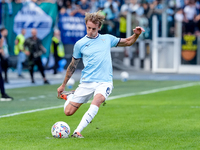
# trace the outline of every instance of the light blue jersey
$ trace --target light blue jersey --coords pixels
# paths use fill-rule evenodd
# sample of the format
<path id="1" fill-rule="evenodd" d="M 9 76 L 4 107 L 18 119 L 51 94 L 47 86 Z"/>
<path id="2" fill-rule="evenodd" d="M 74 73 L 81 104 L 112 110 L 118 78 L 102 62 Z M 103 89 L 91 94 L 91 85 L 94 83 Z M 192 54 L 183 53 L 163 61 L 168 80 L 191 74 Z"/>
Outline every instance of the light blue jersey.
<path id="1" fill-rule="evenodd" d="M 76 59 L 82 58 L 84 66 L 84 68 L 82 72 L 80 83 L 85 82 L 112 82 L 113 73 L 112 68 L 111 52 L 111 47 L 116 47 L 120 40 L 121 39 L 114 36 L 107 34 L 103 35 L 99 34 L 96 38 L 90 38 L 87 36 L 84 37 L 78 41 L 76 43 L 74 47 L 73 57 Z"/>

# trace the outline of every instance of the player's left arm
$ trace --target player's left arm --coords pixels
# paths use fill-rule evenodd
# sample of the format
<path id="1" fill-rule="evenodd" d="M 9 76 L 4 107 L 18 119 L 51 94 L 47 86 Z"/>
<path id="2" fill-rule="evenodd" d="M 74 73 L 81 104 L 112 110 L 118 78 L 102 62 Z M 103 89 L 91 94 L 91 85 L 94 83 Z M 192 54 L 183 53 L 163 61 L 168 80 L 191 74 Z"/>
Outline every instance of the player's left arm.
<path id="1" fill-rule="evenodd" d="M 134 34 L 131 36 L 127 38 L 121 38 L 117 46 L 130 46 L 135 43 L 138 38 L 142 32 L 146 32 L 145 31 L 142 27 L 135 27 L 137 28 L 133 29 Z"/>

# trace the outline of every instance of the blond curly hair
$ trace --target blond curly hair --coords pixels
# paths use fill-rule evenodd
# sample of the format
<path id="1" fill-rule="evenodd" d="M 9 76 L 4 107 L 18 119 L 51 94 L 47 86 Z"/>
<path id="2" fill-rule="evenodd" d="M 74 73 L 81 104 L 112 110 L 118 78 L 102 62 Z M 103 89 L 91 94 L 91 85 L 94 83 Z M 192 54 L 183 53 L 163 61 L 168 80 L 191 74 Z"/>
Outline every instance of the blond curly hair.
<path id="1" fill-rule="evenodd" d="M 99 11 L 92 13 L 85 13 L 85 23 L 87 24 L 88 21 L 90 21 L 95 24 L 99 24 L 99 26 L 100 28 L 103 24 L 105 17 L 102 13 L 102 12 L 100 9 Z"/>

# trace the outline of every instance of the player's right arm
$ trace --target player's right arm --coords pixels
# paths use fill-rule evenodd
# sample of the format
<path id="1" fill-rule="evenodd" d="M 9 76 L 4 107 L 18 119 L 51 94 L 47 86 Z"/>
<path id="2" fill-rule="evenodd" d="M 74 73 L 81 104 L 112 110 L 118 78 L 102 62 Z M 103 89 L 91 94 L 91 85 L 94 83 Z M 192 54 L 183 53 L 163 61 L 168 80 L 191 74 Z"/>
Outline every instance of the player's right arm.
<path id="1" fill-rule="evenodd" d="M 71 77 L 75 71 L 80 60 L 81 59 L 76 59 L 73 57 L 72 56 L 72 60 L 67 69 L 64 81 L 63 82 L 59 88 L 57 89 L 58 95 L 58 96 L 63 92 L 68 81 Z"/>
<path id="2" fill-rule="evenodd" d="M 63 85 L 65 86 L 66 85 L 68 81 L 71 77 L 75 71 L 80 60 L 81 59 L 76 59 L 73 57 L 72 56 L 72 60 L 67 69 L 65 78 L 62 84 Z"/>

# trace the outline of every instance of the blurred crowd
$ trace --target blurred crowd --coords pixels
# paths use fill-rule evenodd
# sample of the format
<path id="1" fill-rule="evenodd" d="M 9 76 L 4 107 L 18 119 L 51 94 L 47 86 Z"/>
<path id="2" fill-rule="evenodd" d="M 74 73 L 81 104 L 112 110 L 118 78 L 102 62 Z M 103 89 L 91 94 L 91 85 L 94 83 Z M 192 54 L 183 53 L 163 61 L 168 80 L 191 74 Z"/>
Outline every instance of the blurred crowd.
<path id="1" fill-rule="evenodd" d="M 183 32 L 187 34 L 193 34 L 200 35 L 200 0 L 57 0 L 58 8 L 60 14 L 66 13 L 73 16 L 77 13 L 80 13 L 84 15 L 85 12 L 94 12 L 98 10 L 103 10 L 102 14 L 103 13 L 106 17 L 105 25 L 103 27 L 101 31 L 103 33 L 108 33 L 112 34 L 116 36 L 125 36 L 126 30 L 126 17 L 128 12 L 130 12 L 132 17 L 132 29 L 136 26 L 142 26 L 146 31 L 143 35 L 143 39 L 151 39 L 152 35 L 151 29 L 152 27 L 152 16 L 155 15 L 157 16 L 159 24 L 158 26 L 159 36 L 161 36 L 162 30 L 162 14 L 164 13 L 168 16 L 166 17 L 167 21 L 167 37 L 174 37 L 175 26 L 175 22 L 178 21 L 183 22 Z"/>
<path id="2" fill-rule="evenodd" d="M 155 15 L 157 16 L 159 24 L 158 28 L 159 36 L 161 36 L 162 30 L 162 14 L 166 12 L 167 18 L 167 37 L 174 37 L 175 26 L 175 22 L 178 21 L 183 22 L 183 32 L 185 33 L 196 34 L 198 37 L 200 34 L 200 0 L 1 0 L 4 2 L 9 3 L 13 1 L 17 3 L 21 3 L 25 2 L 32 1 L 39 4 L 43 2 L 57 3 L 58 7 L 58 10 L 61 15 L 65 13 L 69 15 L 73 16 L 79 13 L 83 15 L 87 12 L 94 12 L 102 9 L 102 13 L 106 16 L 106 20 L 104 25 L 102 28 L 101 33 L 108 33 L 112 34 L 116 36 L 125 36 L 126 31 L 125 26 L 126 28 L 126 16 L 129 11 L 132 15 L 132 29 L 136 26 L 142 26 L 147 31 L 143 35 L 143 39 L 151 39 L 152 33 L 151 34 L 152 22 L 152 16 Z"/>

